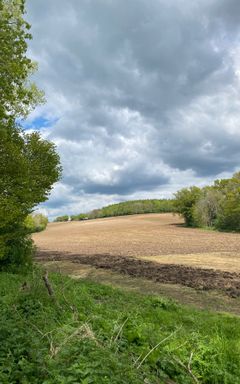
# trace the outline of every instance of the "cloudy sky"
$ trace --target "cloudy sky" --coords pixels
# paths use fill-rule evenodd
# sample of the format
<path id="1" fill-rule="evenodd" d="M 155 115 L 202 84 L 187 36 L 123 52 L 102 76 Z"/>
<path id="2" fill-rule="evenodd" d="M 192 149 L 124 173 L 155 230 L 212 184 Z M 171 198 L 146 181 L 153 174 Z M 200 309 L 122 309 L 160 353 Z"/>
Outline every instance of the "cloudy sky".
<path id="1" fill-rule="evenodd" d="M 27 19 L 32 25 L 33 40 L 30 44 L 29 55 L 39 63 L 39 70 L 35 77 L 38 86 L 45 91 L 47 103 L 34 111 L 25 124 L 26 129 L 39 129 L 45 137 L 55 142 L 59 151 L 64 171 L 62 180 L 55 187 L 48 202 L 43 205 L 46 213 L 53 217 L 59 214 L 84 212 L 114 202 L 138 198 L 169 197 L 181 187 L 195 184 L 204 185 L 219 177 L 227 177 L 240 167 L 240 0 L 31 0 L 27 0 Z"/>

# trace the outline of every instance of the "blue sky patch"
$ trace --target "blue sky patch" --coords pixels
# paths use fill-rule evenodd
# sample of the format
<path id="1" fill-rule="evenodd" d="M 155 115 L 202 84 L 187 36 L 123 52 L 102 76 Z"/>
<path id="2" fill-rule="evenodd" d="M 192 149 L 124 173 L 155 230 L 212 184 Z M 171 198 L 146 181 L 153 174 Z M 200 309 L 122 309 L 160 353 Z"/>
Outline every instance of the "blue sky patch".
<path id="1" fill-rule="evenodd" d="M 48 119 L 42 116 L 41 116 L 29 122 L 28 120 L 21 122 L 22 127 L 27 130 L 29 129 L 40 130 L 41 128 L 45 128 L 53 126 L 58 120 L 58 118 L 50 119 Z"/>

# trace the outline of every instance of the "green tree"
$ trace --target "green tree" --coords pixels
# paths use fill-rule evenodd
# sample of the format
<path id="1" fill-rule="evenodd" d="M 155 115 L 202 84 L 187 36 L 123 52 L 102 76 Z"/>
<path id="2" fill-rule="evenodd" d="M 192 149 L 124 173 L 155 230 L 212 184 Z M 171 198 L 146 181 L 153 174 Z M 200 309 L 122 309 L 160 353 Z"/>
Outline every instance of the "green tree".
<path id="1" fill-rule="evenodd" d="M 37 213 L 33 214 L 29 214 L 26 218 L 24 222 L 26 228 L 29 233 L 39 232 L 44 230 L 45 229 L 46 229 L 48 222 L 48 218 L 42 214 L 40 213 Z"/>
<path id="2" fill-rule="evenodd" d="M 202 191 L 202 195 L 199 200 L 197 200 L 194 206 L 193 211 L 193 219 L 195 225 L 201 227 L 214 227 L 216 223 L 219 214 L 221 210 L 221 206 L 223 197 L 221 191 L 214 187 L 205 187 Z"/>
<path id="3" fill-rule="evenodd" d="M 23 16 L 25 12 L 25 0 L 0 0 L 0 45 L 1 49 L 0 62 L 0 120 L 6 120 L 18 117 L 24 117 L 40 102 L 44 101 L 43 92 L 39 91 L 34 83 L 29 81 L 29 76 L 36 70 L 37 65 L 26 56 L 27 48 L 27 40 L 33 38 L 29 32 L 30 26 L 24 19 Z"/>
<path id="4" fill-rule="evenodd" d="M 25 0 L 0 0 L 0 45 L 1 49 L 0 68 L 0 188 L 0 267 L 15 264 L 23 264 L 30 261 L 33 247 L 25 223 L 26 218 L 33 210 L 36 205 L 46 200 L 51 190 L 53 183 L 60 179 L 61 172 L 60 161 L 54 144 L 45 140 L 37 133 L 27 134 L 18 126 L 16 119 L 25 117 L 37 103 L 42 101 L 42 94 L 35 85 L 30 82 L 29 77 L 37 66 L 26 56 L 27 46 L 27 40 L 31 38 L 29 31 L 30 25 L 24 20 Z"/>
<path id="5" fill-rule="evenodd" d="M 67 222 L 69 220 L 69 216 L 68 215 L 65 215 L 57 217 L 54 221 L 57 222 Z"/>
<path id="6" fill-rule="evenodd" d="M 175 195 L 175 203 L 176 211 L 184 217 L 185 221 L 188 226 L 207 226 L 222 230 L 240 231 L 240 172 L 233 174 L 233 178 L 216 180 L 213 186 L 209 186 L 202 189 L 197 187 L 185 188 L 179 191 Z"/>
<path id="7" fill-rule="evenodd" d="M 29 254 L 30 241 L 27 238 L 27 233 L 24 221 L 38 203 L 46 201 L 51 190 L 53 183 L 59 179 L 61 172 L 61 168 L 59 164 L 59 157 L 55 149 L 54 144 L 42 139 L 38 133 L 26 134 L 17 127 L 12 126 L 1 131 L 0 140 L 0 219 L 0 264 L 7 264 L 13 262 L 12 249 L 15 248 L 15 255 L 17 258 L 17 252 L 22 255 L 19 259 L 24 258 L 24 253 Z"/>
<path id="8" fill-rule="evenodd" d="M 184 188 L 179 191 L 175 194 L 175 199 L 174 203 L 176 210 L 179 214 L 183 216 L 184 219 L 187 226 L 193 226 L 195 225 L 194 220 L 194 209 L 196 202 L 200 199 L 201 195 L 201 189 L 195 186 L 193 186 L 189 188 Z"/>
<path id="9" fill-rule="evenodd" d="M 215 183 L 221 191 L 223 197 L 221 203 L 221 209 L 218 215 L 216 222 L 216 228 L 223 230 L 231 230 L 240 231 L 240 172 L 234 174 L 232 178 L 230 179 L 218 181 Z"/>

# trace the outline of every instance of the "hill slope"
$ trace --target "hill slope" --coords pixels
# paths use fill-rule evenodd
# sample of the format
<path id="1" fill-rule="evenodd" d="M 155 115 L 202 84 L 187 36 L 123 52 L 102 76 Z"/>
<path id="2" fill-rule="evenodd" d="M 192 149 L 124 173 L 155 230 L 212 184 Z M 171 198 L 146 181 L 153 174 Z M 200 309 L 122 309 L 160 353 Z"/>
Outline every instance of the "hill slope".
<path id="1" fill-rule="evenodd" d="M 24 276 L 1 273 L 0 284 L 0 382 L 4 384 L 10 383 L 57 384 L 69 383 L 96 384 L 132 384 L 149 383 L 153 384 L 166 383 L 190 384 L 192 383 L 239 384 L 240 360 L 240 319 L 227 315 L 213 314 L 203 311 L 198 311 L 177 305 L 173 302 L 160 297 L 126 293 L 119 290 L 85 281 L 76 281 L 58 274 L 50 275 L 49 280 L 54 292 L 54 297 L 49 296 L 42 279 L 42 271 L 35 271 Z"/>

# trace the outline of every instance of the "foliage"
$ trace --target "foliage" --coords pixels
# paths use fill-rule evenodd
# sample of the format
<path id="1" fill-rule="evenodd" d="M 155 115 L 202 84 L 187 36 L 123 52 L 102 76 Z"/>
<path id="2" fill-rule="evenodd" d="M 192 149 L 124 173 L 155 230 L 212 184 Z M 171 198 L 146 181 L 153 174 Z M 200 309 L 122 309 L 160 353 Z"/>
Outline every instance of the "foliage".
<path id="1" fill-rule="evenodd" d="M 172 212 L 174 211 L 173 200 L 161 199 L 149 199 L 147 200 L 140 200 L 128 201 L 110 205 L 99 209 L 95 209 L 88 213 L 81 213 L 77 215 L 72 215 L 71 220 L 75 221 L 89 219 L 94 219 L 98 218 L 118 216 L 138 214 L 151 213 L 159 213 Z M 67 221 L 66 217 L 68 218 L 67 214 L 66 216 L 61 216 L 56 218 L 55 221 Z"/>
<path id="2" fill-rule="evenodd" d="M 209 227 L 216 228 L 220 230 L 229 230 L 240 231 L 240 173 L 235 173 L 232 178 L 228 179 L 216 180 L 213 186 L 209 186 L 201 189 L 196 187 L 186 188 L 179 191 L 175 194 L 175 205 L 177 212 L 184 217 L 186 225 L 190 226 Z"/>
<path id="3" fill-rule="evenodd" d="M 0 284 L 0 383 L 5 384 L 14 384 L 21 383 L 42 384 L 85 383 L 112 384 L 169 383 L 188 384 L 196 382 L 208 384 L 239 384 L 240 358 L 240 319 L 229 315 L 215 314 L 180 306 L 169 300 L 156 296 L 144 296 L 139 294 L 125 293 L 119 290 L 85 281 L 76 281 L 58 274 L 50 274 L 50 280 L 55 294 L 53 298 L 49 296 L 43 283 L 41 270 L 33 270 L 33 273 L 24 276 L 1 273 Z"/>
<path id="4" fill-rule="evenodd" d="M 184 218 L 187 226 L 193 226 L 194 224 L 194 208 L 196 203 L 199 199 L 201 195 L 201 189 L 197 187 L 194 186 L 189 188 L 185 188 L 179 191 L 175 194 L 175 205 L 177 212 L 181 214 Z"/>
<path id="5" fill-rule="evenodd" d="M 28 232 L 24 224 L 24 221 L 38 203 L 46 200 L 54 182 L 57 181 L 60 176 L 61 169 L 59 165 L 59 157 L 56 152 L 54 144 L 42 139 L 38 133 L 27 134 L 22 131 L 16 126 L 8 123 L 0 132 L 0 172 L 1 176 L 0 181 L 0 214 L 1 218 L 0 227 L 0 267 L 13 260 L 12 256 L 10 256 L 12 246 L 15 252 L 16 244 L 22 245 L 19 249 L 19 262 L 23 256 L 26 241 L 28 245 L 27 250 L 27 255 L 29 252 L 29 239 L 23 240 Z"/>
<path id="6" fill-rule="evenodd" d="M 68 215 L 65 215 L 57 217 L 54 221 L 57 222 L 64 222 L 68 221 L 69 217 Z"/>
<path id="7" fill-rule="evenodd" d="M 31 61 L 26 55 L 27 49 L 27 40 L 31 39 L 31 34 L 29 33 L 30 25 L 22 18 L 25 11 L 25 0 L 0 0 L 0 37 L 1 49 L 0 72 L 0 120 L 1 122 L 18 117 L 26 116 L 36 104 L 43 101 L 43 96 L 42 92 L 38 90 L 34 83 L 28 81 L 29 76 L 36 70 L 36 64 Z"/>
<path id="8" fill-rule="evenodd" d="M 48 222 L 48 218 L 42 214 L 31 214 L 27 216 L 24 223 L 26 227 L 28 232 L 31 233 L 43 231 L 45 229 L 46 229 Z"/>
<path id="9" fill-rule="evenodd" d="M 46 200 L 51 190 L 53 183 L 59 179 L 61 171 L 59 163 L 59 157 L 53 144 L 41 138 L 38 133 L 25 134 L 17 123 L 17 118 L 24 118 L 38 102 L 42 101 L 42 93 L 37 90 L 36 86 L 28 80 L 36 66 L 26 55 L 27 49 L 27 40 L 31 38 L 29 31 L 30 25 L 24 20 L 25 0 L 0 0 L 0 37 L 1 49 L 0 72 L 0 173 L 0 215 L 1 219 L 0 226 L 0 270 L 10 264 L 28 264 L 33 247 L 32 243 L 28 235 L 29 231 L 23 222 L 36 205 Z"/>
<path id="10" fill-rule="evenodd" d="M 194 206 L 193 213 L 193 220 L 194 224 L 200 227 L 215 227 L 216 223 L 220 210 L 221 200 L 222 202 L 222 196 L 221 192 L 216 189 L 207 187 L 202 189 L 202 193 L 200 198 L 196 202 Z"/>
<path id="11" fill-rule="evenodd" d="M 160 200 L 154 199 L 156 200 L 139 200 L 122 202 L 117 204 L 110 205 L 99 210 L 96 214 L 92 213 L 93 217 L 103 217 L 116 216 L 136 214 L 152 213 L 173 212 L 173 205 L 171 200 L 164 199 Z"/>
<path id="12" fill-rule="evenodd" d="M 83 214 L 73 215 L 71 216 L 71 220 L 74 221 L 79 221 L 88 219 L 88 214 L 81 213 Z"/>
<path id="13" fill-rule="evenodd" d="M 240 231 L 240 172 L 233 175 L 233 179 L 228 179 L 224 186 L 220 185 L 222 196 L 223 196 L 220 207 L 220 212 L 216 221 L 216 226 L 218 229 L 229 230 L 233 230 Z"/>
<path id="14" fill-rule="evenodd" d="M 32 264 L 32 259 L 35 252 L 35 247 L 32 240 L 27 231 L 25 227 L 22 223 L 18 223 L 7 232 L 0 236 L 0 251 L 2 256 L 0 260 L 0 270 L 10 271 L 15 272 L 20 271 L 26 271 L 31 268 Z"/>

